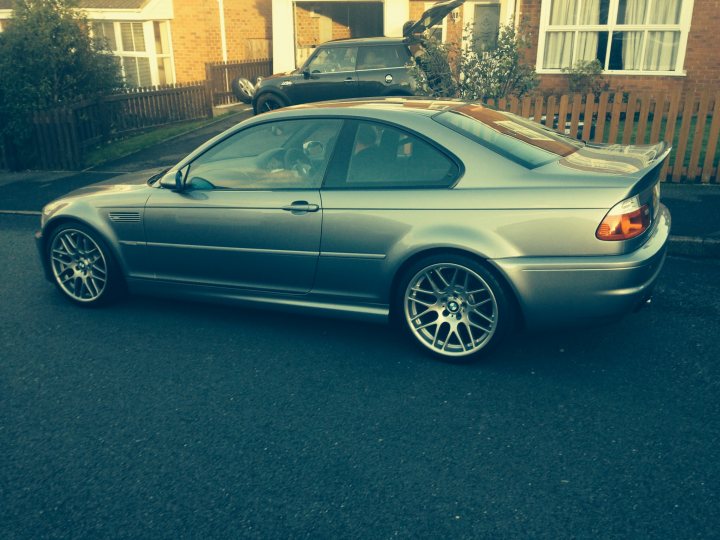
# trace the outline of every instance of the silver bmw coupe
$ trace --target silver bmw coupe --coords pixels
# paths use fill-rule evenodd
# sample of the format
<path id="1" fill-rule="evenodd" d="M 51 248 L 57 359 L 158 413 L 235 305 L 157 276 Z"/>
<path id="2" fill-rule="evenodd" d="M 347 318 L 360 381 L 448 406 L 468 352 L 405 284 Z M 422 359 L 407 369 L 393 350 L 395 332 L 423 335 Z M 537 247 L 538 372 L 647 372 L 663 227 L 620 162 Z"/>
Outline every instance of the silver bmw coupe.
<path id="1" fill-rule="evenodd" d="M 395 322 L 419 345 L 446 360 L 466 361 L 502 340 L 521 324 L 528 328 L 613 321 L 646 302 L 663 263 L 670 225 L 669 211 L 659 202 L 659 175 L 670 148 L 664 143 L 643 146 L 589 145 L 563 136 L 523 118 L 473 103 L 406 98 L 328 102 L 290 108 L 249 119 L 207 142 L 170 169 L 154 174 L 127 175 L 73 192 L 45 206 L 36 239 L 46 275 L 69 300 L 81 305 L 101 305 L 125 291 L 214 300 Z"/>

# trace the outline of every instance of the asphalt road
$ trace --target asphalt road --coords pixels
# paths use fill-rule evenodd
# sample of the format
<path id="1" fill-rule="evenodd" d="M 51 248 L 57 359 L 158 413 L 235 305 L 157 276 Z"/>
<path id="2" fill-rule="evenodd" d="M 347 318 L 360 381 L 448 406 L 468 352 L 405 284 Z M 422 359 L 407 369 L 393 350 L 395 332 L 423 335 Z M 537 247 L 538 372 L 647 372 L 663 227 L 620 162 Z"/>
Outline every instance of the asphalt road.
<path id="1" fill-rule="evenodd" d="M 148 298 L 132 298 L 105 309 L 83 309 L 70 305 L 42 277 L 31 237 L 37 217 L 0 216 L 0 490 L 2 538 L 430 538 L 707 538 L 716 536 L 720 522 L 718 438 L 720 430 L 720 263 L 669 258 L 652 306 L 611 326 L 541 335 L 521 335 L 484 361 L 466 367 L 436 363 L 384 326 Z"/>

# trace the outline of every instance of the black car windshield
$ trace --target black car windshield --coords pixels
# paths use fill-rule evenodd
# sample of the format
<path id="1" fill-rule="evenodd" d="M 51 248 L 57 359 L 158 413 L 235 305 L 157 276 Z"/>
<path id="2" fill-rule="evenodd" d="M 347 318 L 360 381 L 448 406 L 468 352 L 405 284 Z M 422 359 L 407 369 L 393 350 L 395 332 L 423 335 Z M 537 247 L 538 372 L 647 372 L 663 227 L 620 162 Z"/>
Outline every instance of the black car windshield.
<path id="1" fill-rule="evenodd" d="M 509 112 L 500 111 L 478 104 L 465 104 L 449 111 L 438 114 L 433 119 L 455 131 L 528 168 L 535 168 L 561 157 L 571 154 L 583 146 L 583 143 L 557 133 L 541 125 Z"/>

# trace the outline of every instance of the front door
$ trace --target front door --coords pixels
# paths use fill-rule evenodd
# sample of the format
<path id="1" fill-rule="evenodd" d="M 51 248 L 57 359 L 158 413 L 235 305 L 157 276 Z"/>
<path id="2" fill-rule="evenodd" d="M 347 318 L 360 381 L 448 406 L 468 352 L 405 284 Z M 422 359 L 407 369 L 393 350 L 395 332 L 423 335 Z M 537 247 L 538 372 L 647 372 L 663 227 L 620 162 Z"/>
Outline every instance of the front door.
<path id="1" fill-rule="evenodd" d="M 303 68 L 304 76 L 293 79 L 293 84 L 286 87 L 285 91 L 290 98 L 293 104 L 357 97 L 357 89 L 358 81 L 355 69 L 357 53 L 357 47 L 340 46 L 336 47 L 320 47 Z"/>
<path id="2" fill-rule="evenodd" d="M 187 171 L 184 190 L 179 193 L 166 188 L 158 189 L 148 200 L 145 213 L 147 247 L 156 278 L 169 281 L 301 294 L 309 291 L 313 282 L 319 255 L 322 215 L 319 187 L 342 120 L 303 119 L 265 123 L 249 127 L 221 141 L 190 163 Z"/>

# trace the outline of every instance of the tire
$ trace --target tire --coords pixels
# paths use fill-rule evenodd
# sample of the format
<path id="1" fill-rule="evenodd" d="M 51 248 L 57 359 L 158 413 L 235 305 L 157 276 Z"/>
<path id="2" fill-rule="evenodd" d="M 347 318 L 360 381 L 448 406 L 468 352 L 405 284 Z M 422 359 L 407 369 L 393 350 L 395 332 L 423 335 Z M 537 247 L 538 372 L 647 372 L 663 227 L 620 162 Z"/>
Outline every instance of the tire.
<path id="1" fill-rule="evenodd" d="M 251 104 L 255 89 L 253 85 L 248 79 L 240 77 L 235 79 L 231 83 L 231 89 L 236 99 L 245 104 Z"/>
<path id="2" fill-rule="evenodd" d="M 398 281 L 393 307 L 395 321 L 414 342 L 437 359 L 457 363 L 473 361 L 502 341 L 515 327 L 517 316 L 515 305 L 510 293 L 490 269 L 470 257 L 448 253 L 430 256 L 413 263 Z"/>
<path id="3" fill-rule="evenodd" d="M 117 298 L 124 288 L 124 282 L 116 260 L 100 235 L 86 226 L 76 223 L 67 223 L 59 226 L 52 233 L 46 245 L 46 258 L 55 284 L 62 294 L 72 302 L 80 306 L 89 307 L 104 305 Z"/>
<path id="4" fill-rule="evenodd" d="M 262 95 L 257 99 L 255 107 L 255 113 L 259 114 L 281 108 L 287 106 L 287 103 L 281 98 L 275 95 L 276 94 L 267 93 Z"/>

